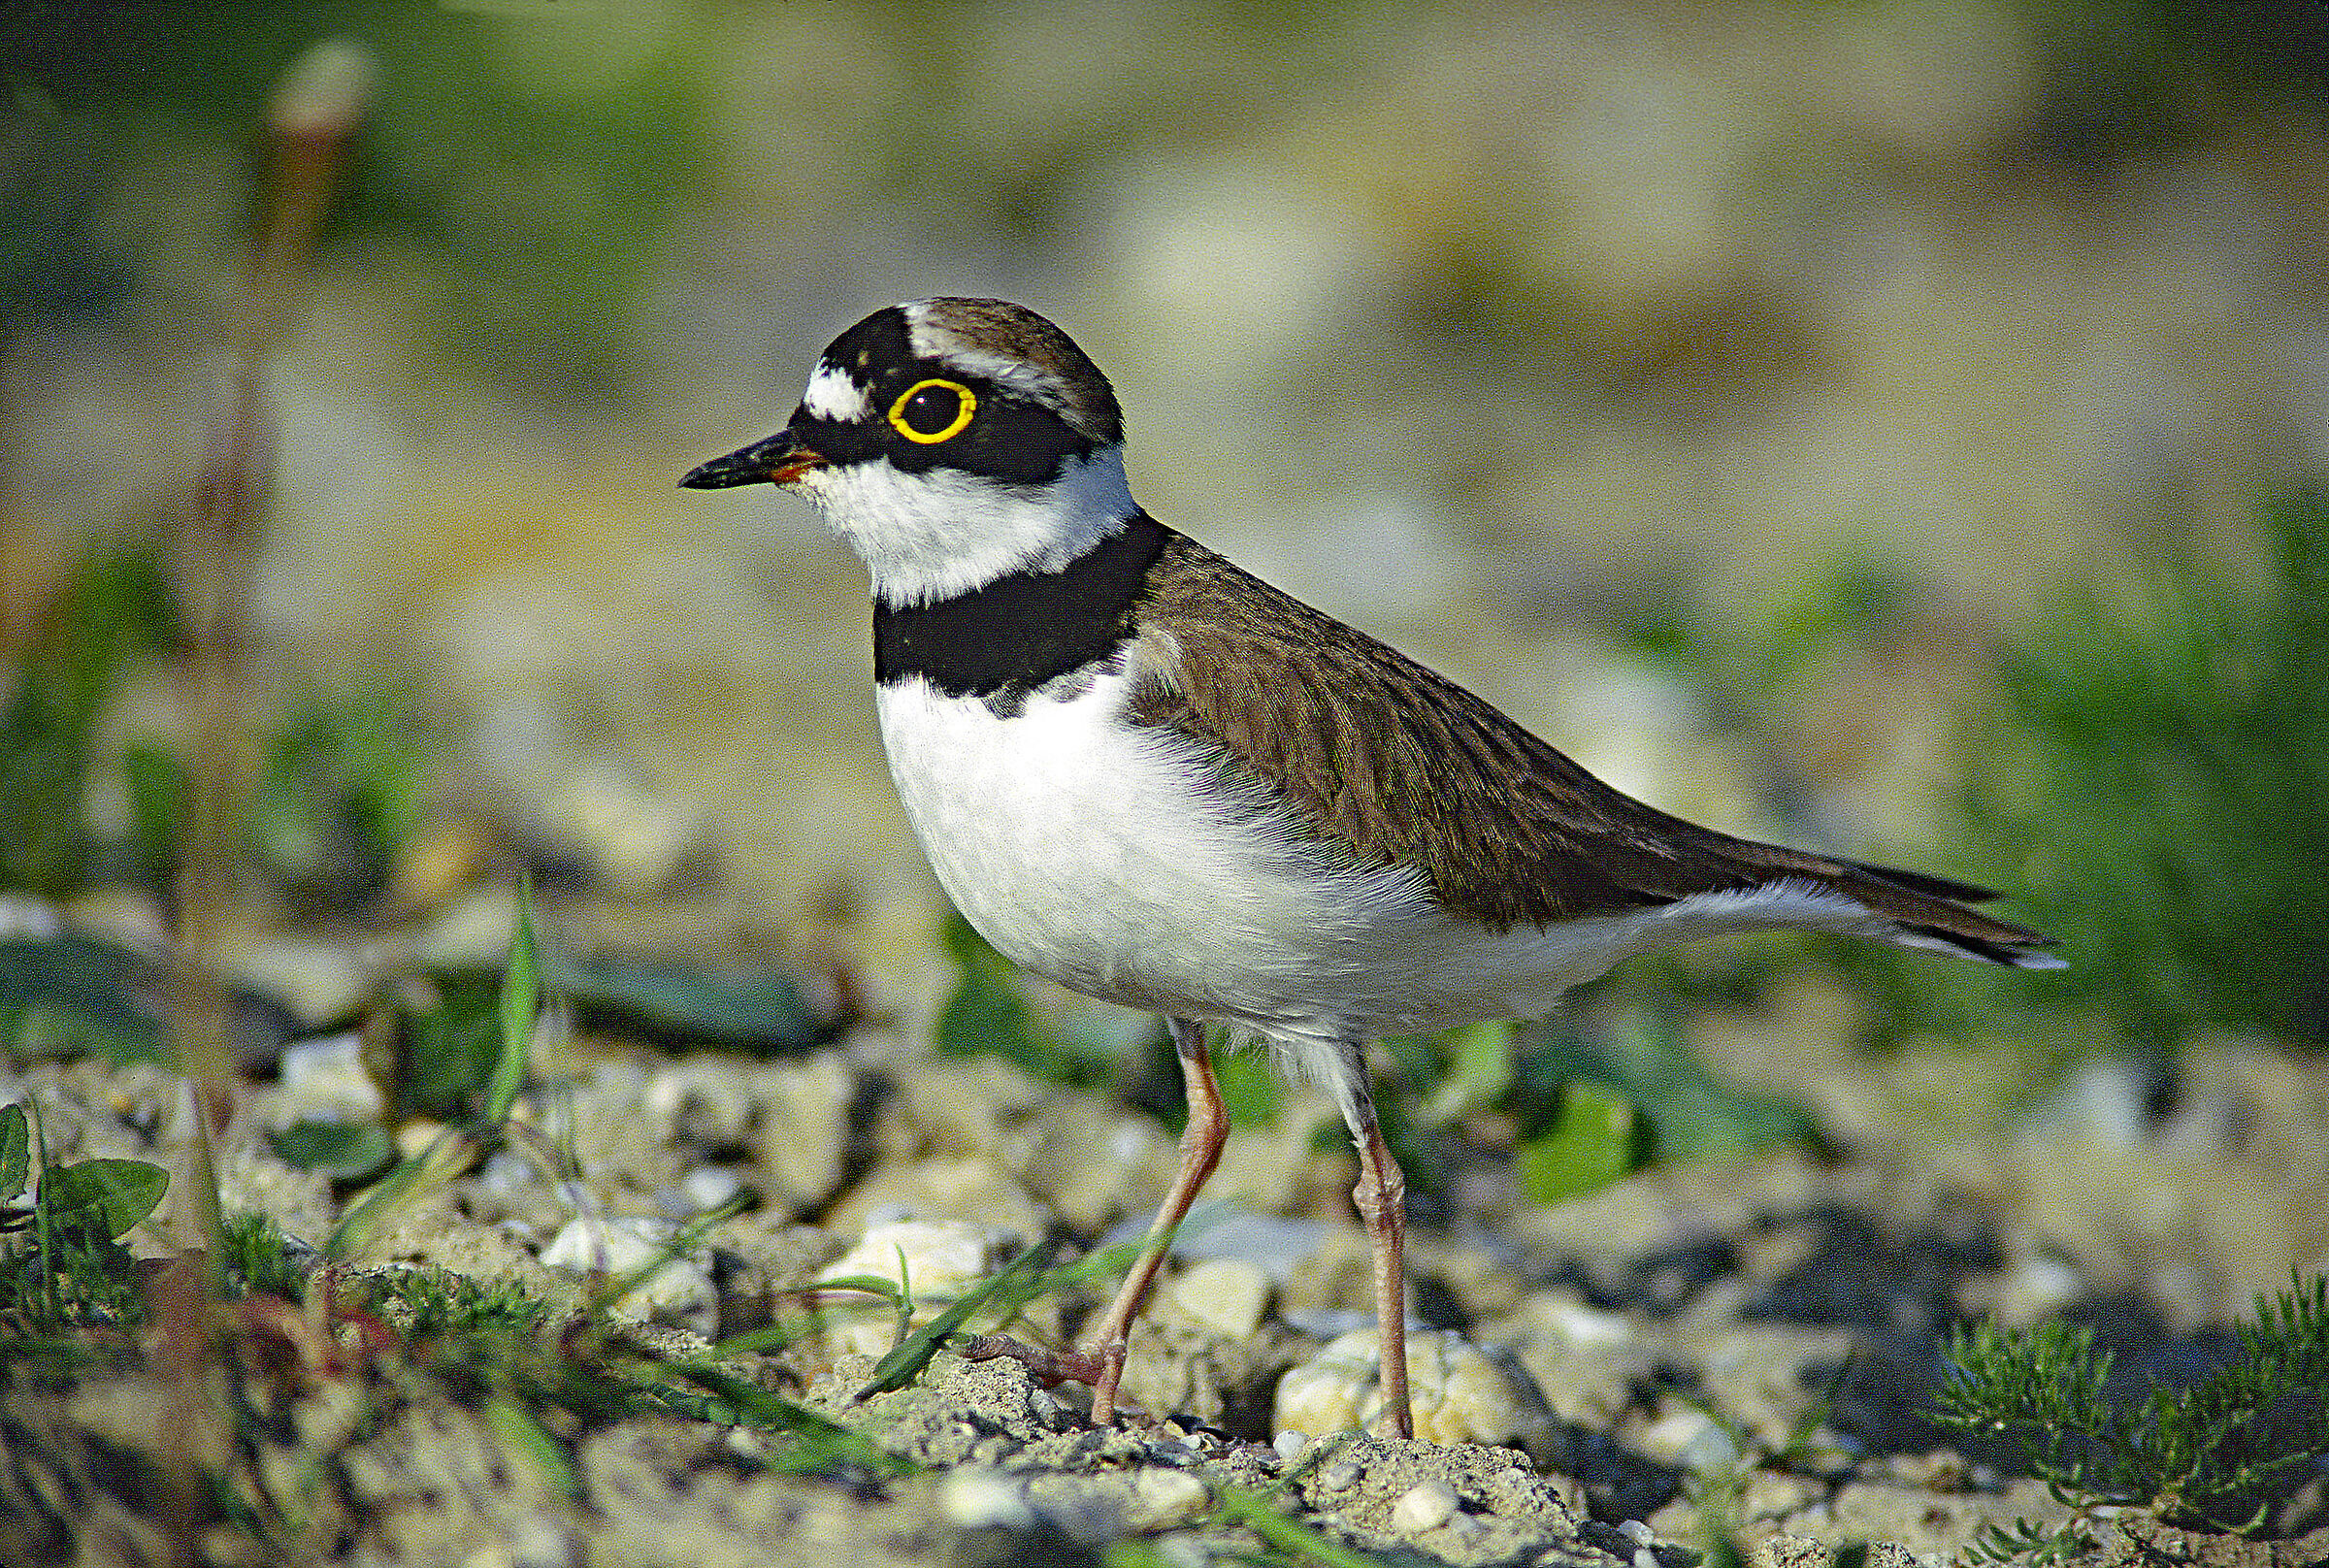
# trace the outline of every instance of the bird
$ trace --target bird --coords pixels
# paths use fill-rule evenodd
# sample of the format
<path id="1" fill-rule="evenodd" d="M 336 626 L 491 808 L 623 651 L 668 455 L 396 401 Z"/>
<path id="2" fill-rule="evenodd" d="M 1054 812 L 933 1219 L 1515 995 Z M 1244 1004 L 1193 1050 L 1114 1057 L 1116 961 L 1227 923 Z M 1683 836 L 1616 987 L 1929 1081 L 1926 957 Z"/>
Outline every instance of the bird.
<path id="1" fill-rule="evenodd" d="M 939 885 L 972 928 L 1015 965 L 1084 995 L 1164 1015 L 1189 1103 L 1175 1175 L 1136 1260 L 1078 1353 L 1014 1347 L 1050 1378 L 1090 1383 L 1094 1421 L 1113 1421 L 1132 1330 L 1175 1231 L 1221 1155 L 1229 1127 L 1205 1034 L 1268 1045 L 1275 1066 L 1329 1091 L 1352 1135 L 1359 1174 L 1352 1200 L 1371 1241 L 1384 1432 L 1413 1436 L 1405 1347 L 1403 1177 L 1378 1120 L 1364 1051 L 1381 1036 L 1549 1015 L 1563 993 L 1633 954 L 1719 934 L 1777 929 L 1831 931 L 2022 968 L 2060 967 L 2049 937 L 1971 908 L 1994 895 L 1969 883 L 1750 840 L 1695 825 L 1621 793 L 1465 688 L 1253 575 L 1147 513 L 1127 481 L 1123 411 L 1108 377 L 1064 330 L 1030 309 L 1000 300 L 939 296 L 877 309 L 826 346 L 782 429 L 685 474 L 685 488 L 771 484 L 794 491 L 868 569 L 879 729 L 898 794 Z"/>

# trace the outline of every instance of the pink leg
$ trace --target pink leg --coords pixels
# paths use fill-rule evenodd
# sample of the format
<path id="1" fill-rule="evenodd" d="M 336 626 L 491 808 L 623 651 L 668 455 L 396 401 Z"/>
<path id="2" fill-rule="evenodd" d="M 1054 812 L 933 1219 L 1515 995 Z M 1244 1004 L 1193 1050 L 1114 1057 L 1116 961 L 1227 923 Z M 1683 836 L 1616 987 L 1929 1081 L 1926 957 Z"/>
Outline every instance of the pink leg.
<path id="1" fill-rule="evenodd" d="M 1333 1087 L 1354 1140 L 1361 1172 L 1352 1197 L 1371 1242 L 1384 1404 L 1379 1422 L 1388 1436 L 1412 1437 L 1413 1427 L 1405 1351 L 1405 1296 L 1403 1275 L 1404 1178 L 1381 1132 L 1361 1041 L 1345 1037 L 1332 1058 Z"/>
<path id="2" fill-rule="evenodd" d="M 1372 1245 L 1376 1305 L 1378 1318 L 1384 1407 L 1381 1420 L 1391 1436 L 1413 1437 L 1413 1425 L 1405 1351 L 1405 1298 L 1403 1279 L 1404 1177 L 1383 1137 L 1369 1100 L 1361 1100 L 1363 1126 L 1353 1132 L 1361 1173 L 1352 1194 Z"/>
<path id="3" fill-rule="evenodd" d="M 1228 1120 L 1199 1023 L 1167 1019 L 1185 1083 L 1189 1116 L 1179 1146 L 1180 1161 L 1176 1177 L 1145 1239 L 1142 1252 L 1084 1350 L 1059 1354 L 999 1336 L 969 1335 L 956 1348 L 970 1360 L 1006 1356 L 1024 1363 L 1046 1385 L 1068 1381 L 1087 1383 L 1094 1388 L 1093 1420 L 1103 1425 L 1115 1418 L 1117 1391 L 1128 1353 L 1130 1328 L 1162 1268 L 1171 1233 L 1186 1216 L 1204 1181 L 1218 1164 L 1227 1136 Z"/>
<path id="4" fill-rule="evenodd" d="M 1186 1216 L 1200 1187 L 1219 1162 L 1228 1132 L 1228 1120 L 1199 1023 L 1178 1019 L 1167 1020 L 1184 1079 L 1189 1117 L 1179 1144 L 1180 1161 L 1176 1177 L 1148 1233 L 1142 1253 L 1092 1336 L 1087 1354 L 1098 1362 L 1099 1374 L 1094 1381 L 1093 1420 L 1103 1424 L 1113 1420 L 1116 1393 L 1128 1353 L 1130 1328 L 1162 1268 L 1171 1232 Z"/>

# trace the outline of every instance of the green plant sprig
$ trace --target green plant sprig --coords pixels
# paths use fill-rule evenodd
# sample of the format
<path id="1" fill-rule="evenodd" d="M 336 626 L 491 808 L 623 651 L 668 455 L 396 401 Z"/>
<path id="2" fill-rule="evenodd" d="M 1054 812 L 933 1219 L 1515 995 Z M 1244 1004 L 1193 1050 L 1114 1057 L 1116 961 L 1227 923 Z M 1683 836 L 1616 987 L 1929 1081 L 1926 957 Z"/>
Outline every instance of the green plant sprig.
<path id="1" fill-rule="evenodd" d="M 2153 1387 L 2139 1404 L 2109 1399 L 2112 1355 L 2094 1350 L 2092 1329 L 2052 1321 L 2017 1333 L 1984 1323 L 1952 1334 L 1948 1353 L 1955 1374 L 1936 1394 L 1932 1415 L 1950 1430 L 2006 1439 L 2017 1469 L 2045 1482 L 2059 1501 L 2080 1509 L 2107 1503 L 2140 1505 L 2167 1518 L 2247 1532 L 2263 1523 L 2279 1486 L 2293 1471 L 2329 1454 L 2329 1277 L 2313 1277 L 2256 1303 L 2256 1321 L 2236 1325 L 2237 1350 L 2221 1367 L 2186 1389 Z"/>

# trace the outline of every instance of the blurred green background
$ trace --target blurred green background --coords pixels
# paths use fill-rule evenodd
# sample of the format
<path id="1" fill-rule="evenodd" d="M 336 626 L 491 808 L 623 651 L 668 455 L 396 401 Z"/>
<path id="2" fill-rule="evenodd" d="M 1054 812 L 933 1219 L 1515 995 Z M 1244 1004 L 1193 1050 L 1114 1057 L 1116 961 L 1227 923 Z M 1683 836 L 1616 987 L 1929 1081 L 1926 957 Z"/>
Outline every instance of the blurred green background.
<path id="1" fill-rule="evenodd" d="M 1003 294 L 1053 315 L 1111 372 L 1127 404 L 1133 489 L 1157 515 L 1468 683 L 1624 789 L 1719 826 L 1989 880 L 2067 944 L 2069 977 L 1985 976 L 1928 959 L 1821 949 L 1851 1039 L 2013 1042 L 2037 1074 L 2096 1051 L 2170 1055 L 2197 1031 L 2329 1038 L 2321 810 L 2329 793 L 2328 512 L 2305 486 L 2329 461 L 2329 39 L 2319 7 L 1908 3 L 1565 6 L 541 3 L 0 6 L 0 604 L 8 659 L 2 880 L 103 923 L 160 918 L 190 730 L 172 581 L 245 284 L 270 84 L 310 45 L 348 38 L 377 61 L 377 90 L 309 275 L 269 318 L 265 522 L 251 542 L 237 670 L 249 750 L 245 933 L 436 919 L 522 866 L 552 891 L 687 912 L 688 930 L 835 956 L 882 1006 L 935 1011 L 957 972 L 935 936 L 937 898 L 886 785 L 871 718 L 862 574 L 787 497 L 679 493 L 679 473 L 781 422 L 823 343 L 877 305 L 935 293 Z M 1619 996 L 1762 1007 L 1806 950 L 1748 947 L 1639 965 Z"/>

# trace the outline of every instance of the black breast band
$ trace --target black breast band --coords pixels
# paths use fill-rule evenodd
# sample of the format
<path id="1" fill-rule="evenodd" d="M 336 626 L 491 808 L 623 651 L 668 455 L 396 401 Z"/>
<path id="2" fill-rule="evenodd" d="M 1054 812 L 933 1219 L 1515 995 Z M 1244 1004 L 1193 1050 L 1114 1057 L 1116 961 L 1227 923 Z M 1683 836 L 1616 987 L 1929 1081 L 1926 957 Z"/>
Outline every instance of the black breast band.
<path id="1" fill-rule="evenodd" d="M 1146 574 L 1162 551 L 1168 532 L 1143 513 L 1136 513 L 1124 528 L 1058 570 L 1014 572 L 963 595 L 910 607 L 891 607 L 875 600 L 872 624 L 876 679 L 884 683 L 921 676 L 945 696 L 999 699 L 1014 707 L 1029 692 L 1108 654 L 1131 635 L 1132 610 L 1144 591 Z"/>

